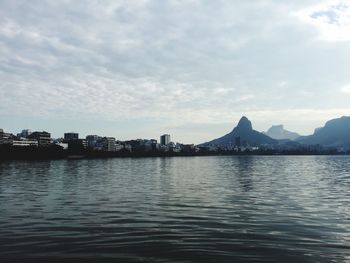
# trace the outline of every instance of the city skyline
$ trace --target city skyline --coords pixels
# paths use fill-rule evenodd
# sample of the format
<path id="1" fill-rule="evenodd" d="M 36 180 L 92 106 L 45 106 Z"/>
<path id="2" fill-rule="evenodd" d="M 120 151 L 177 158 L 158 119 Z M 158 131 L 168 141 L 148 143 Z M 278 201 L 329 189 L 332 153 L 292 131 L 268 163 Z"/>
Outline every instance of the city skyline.
<path id="1" fill-rule="evenodd" d="M 48 128 L 36 129 L 27 128 L 29 127 L 23 128 L 23 127 L 18 130 L 13 130 L 13 131 L 2 128 L 0 128 L 0 132 L 1 131 L 7 132 L 21 137 L 21 133 L 30 131 L 29 132 L 39 131 L 49 132 L 52 136 L 52 138 L 58 139 L 65 138 L 66 134 L 77 134 L 80 138 L 84 138 L 88 136 L 112 137 L 118 140 L 123 141 L 141 139 L 162 141 L 161 137 L 166 136 L 170 136 L 169 134 L 159 133 L 156 135 L 149 137 L 145 136 L 145 134 L 137 137 L 129 137 L 131 136 L 125 138 L 116 136 L 112 134 L 105 134 L 89 132 L 85 133 L 82 133 L 76 130 L 71 130 L 63 128 L 63 132 L 60 134 L 55 131 L 49 130 Z M 334 119 L 329 119 L 319 126 L 314 128 L 311 134 L 297 134 L 296 138 L 297 137 L 302 136 L 308 136 L 313 134 L 317 130 L 324 127 L 328 122 Z M 282 125 L 272 125 L 268 128 L 273 128 L 284 129 L 289 133 L 294 131 L 288 131 L 283 123 Z M 179 142 L 189 144 L 198 144 L 205 143 L 202 141 L 198 143 L 196 142 L 191 142 L 187 141 L 185 142 L 175 139 L 170 142 Z M 231 129 L 226 131 L 222 130 L 220 135 L 232 131 L 236 124 L 233 124 Z M 258 130 L 262 133 L 267 133 L 269 129 L 265 131 Z M 343 117 L 349 118 L 349 116 L 340 116 Z M 245 117 L 243 115 L 240 119 Z M 335 118 L 336 120 L 340 118 Z M 175 138 L 177 137 L 175 133 Z M 170 137 L 173 138 L 173 135 Z"/>
<path id="2" fill-rule="evenodd" d="M 75 1 L 12 1 L 0 3 L 0 78 L 1 82 L 0 113 L 0 125 L 5 131 L 18 133 L 25 128 L 33 130 L 49 130 L 55 138 L 68 131 L 74 131 L 84 136 L 91 134 L 101 134 L 126 140 L 133 138 L 158 138 L 160 134 L 170 133 L 175 141 L 187 143 L 201 143 L 231 130 L 243 114 L 252 120 L 255 130 L 265 131 L 273 125 L 283 124 L 286 129 L 304 135 L 312 134 L 314 129 L 323 125 L 328 120 L 350 114 L 350 78 L 346 69 L 350 67 L 350 6 L 344 1 L 310 1 L 283 3 L 276 1 L 245 2 L 239 1 L 189 1 L 90 1 L 86 3 Z"/>

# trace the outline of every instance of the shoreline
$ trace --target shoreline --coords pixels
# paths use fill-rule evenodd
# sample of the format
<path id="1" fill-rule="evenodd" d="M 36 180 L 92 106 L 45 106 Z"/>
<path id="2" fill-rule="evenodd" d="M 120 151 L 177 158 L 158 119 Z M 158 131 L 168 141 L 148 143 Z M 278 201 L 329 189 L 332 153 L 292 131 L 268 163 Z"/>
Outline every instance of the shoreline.
<path id="1" fill-rule="evenodd" d="M 82 160 L 105 159 L 110 159 L 114 158 L 123 159 L 130 158 L 134 159 L 145 158 L 161 158 L 184 157 L 182 158 L 191 157 L 228 156 L 235 156 L 239 157 L 244 156 L 349 156 L 349 153 L 265 153 L 261 152 L 259 153 L 221 153 L 199 154 L 130 154 L 108 155 L 105 154 L 101 155 L 76 155 L 54 156 L 40 156 L 34 155 L 8 156 L 0 155 L 0 162 L 3 161 L 19 160 L 28 161 L 53 160 Z"/>

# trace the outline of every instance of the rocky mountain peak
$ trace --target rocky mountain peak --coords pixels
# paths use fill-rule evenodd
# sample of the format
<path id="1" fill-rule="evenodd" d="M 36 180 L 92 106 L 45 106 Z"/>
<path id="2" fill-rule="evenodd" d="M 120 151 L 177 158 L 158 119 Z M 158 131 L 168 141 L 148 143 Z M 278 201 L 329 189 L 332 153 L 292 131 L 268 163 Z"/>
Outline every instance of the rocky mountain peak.
<path id="1" fill-rule="evenodd" d="M 243 116 L 240 120 L 237 126 L 236 125 L 236 129 L 244 131 L 249 131 L 253 130 L 252 128 L 252 124 L 250 120 L 247 117 Z"/>

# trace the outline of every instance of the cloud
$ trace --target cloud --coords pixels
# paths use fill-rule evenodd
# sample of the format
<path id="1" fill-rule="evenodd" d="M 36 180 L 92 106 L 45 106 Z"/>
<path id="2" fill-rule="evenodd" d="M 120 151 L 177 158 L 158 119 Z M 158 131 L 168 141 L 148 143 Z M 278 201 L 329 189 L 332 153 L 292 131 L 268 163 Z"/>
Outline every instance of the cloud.
<path id="1" fill-rule="evenodd" d="M 97 119 L 115 124 L 116 129 L 126 120 L 138 121 L 141 130 L 146 124 L 157 130 L 163 127 L 187 127 L 228 124 L 244 114 L 261 117 L 263 121 L 256 120 L 262 128 L 270 124 L 268 117 L 257 116 L 257 112 L 276 112 L 274 119 L 285 117 L 286 112 L 303 109 L 331 111 L 335 109 L 347 109 L 348 101 L 333 89 L 349 81 L 346 69 L 350 67 L 350 53 L 347 45 L 341 45 L 340 36 L 347 38 L 347 19 L 348 9 L 338 4 L 323 3 L 319 6 L 317 0 L 285 2 L 277 1 L 206 1 L 192 0 L 170 1 L 157 0 L 151 1 L 102 1 L 94 0 L 86 2 L 73 1 L 17 0 L 19 1 L 0 1 L 0 107 L 0 117 L 8 123 L 18 120 L 16 130 L 21 128 L 21 120 L 52 120 L 54 130 L 60 126 L 60 120 L 91 121 L 92 127 Z M 211 130 L 194 137 L 201 141 L 207 140 Z M 329 42 L 324 47 L 323 40 L 335 39 Z M 300 130 L 310 130 L 306 123 Z M 186 134 L 183 129 L 179 137 L 185 138 Z M 102 135 L 105 128 L 101 125 L 100 127 Z M 345 111 L 341 115 L 350 113 Z"/>
<path id="2" fill-rule="evenodd" d="M 350 85 L 346 85 L 341 88 L 341 92 L 346 93 L 350 93 Z"/>
<path id="3" fill-rule="evenodd" d="M 337 0 L 333 1 L 329 1 L 306 8 L 301 10 L 296 13 L 300 20 L 315 27 L 319 32 L 319 38 L 323 40 L 332 42 L 343 41 L 350 41 L 350 4 L 346 1 L 340 1 Z"/>

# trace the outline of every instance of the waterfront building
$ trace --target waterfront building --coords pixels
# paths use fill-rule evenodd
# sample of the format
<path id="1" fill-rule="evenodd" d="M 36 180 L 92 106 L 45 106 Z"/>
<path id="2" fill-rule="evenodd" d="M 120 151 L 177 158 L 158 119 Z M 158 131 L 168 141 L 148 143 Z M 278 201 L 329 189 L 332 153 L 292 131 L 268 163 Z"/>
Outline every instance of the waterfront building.
<path id="1" fill-rule="evenodd" d="M 143 143 L 143 150 L 146 152 L 152 151 L 152 144 L 151 140 L 145 140 Z"/>
<path id="2" fill-rule="evenodd" d="M 68 149 L 71 150 L 78 151 L 86 148 L 87 146 L 86 140 L 84 139 L 72 139 L 74 140 L 69 140 L 65 141 L 68 145 Z"/>
<path id="3" fill-rule="evenodd" d="M 159 150 L 160 143 L 159 145 L 157 141 L 158 140 L 152 139 L 150 141 L 151 146 L 153 151 L 155 151 Z"/>
<path id="4" fill-rule="evenodd" d="M 116 151 L 120 151 L 124 149 L 125 148 L 123 144 L 121 142 L 117 141 L 115 145 L 115 149 Z"/>
<path id="5" fill-rule="evenodd" d="M 180 144 L 176 143 L 178 144 L 176 144 L 172 142 L 170 142 L 169 145 L 169 149 L 171 152 L 175 152 L 177 153 L 181 152 L 181 148 Z"/>
<path id="6" fill-rule="evenodd" d="M 194 153 L 199 151 L 199 148 L 197 147 L 193 144 L 181 144 L 181 151 L 185 153 Z"/>
<path id="7" fill-rule="evenodd" d="M 74 151 L 80 151 L 86 148 L 87 146 L 87 141 L 84 139 L 79 139 L 79 134 L 74 132 L 67 132 L 69 133 L 64 133 L 64 140 L 63 142 L 68 144 L 68 149 Z"/>
<path id="8" fill-rule="evenodd" d="M 148 141 L 150 140 L 138 139 L 137 139 L 135 140 L 125 141 L 125 145 L 129 145 L 131 148 L 133 153 L 134 152 L 142 152 L 151 150 L 151 145 Z"/>
<path id="9" fill-rule="evenodd" d="M 15 146 L 27 147 L 32 146 L 38 147 L 38 141 L 36 140 L 24 139 L 26 140 L 13 140 L 12 145 Z"/>
<path id="10" fill-rule="evenodd" d="M 28 136 L 28 139 L 37 140 L 38 142 L 38 146 L 49 146 L 51 143 L 51 134 L 45 131 L 39 132 L 40 131 L 36 131 L 32 133 Z"/>
<path id="11" fill-rule="evenodd" d="M 77 140 L 79 139 L 79 135 L 78 133 L 70 132 L 68 133 L 64 133 L 64 140 L 66 141 Z"/>
<path id="12" fill-rule="evenodd" d="M 12 144 L 13 140 L 15 136 L 13 134 L 9 133 L 5 133 L 2 128 L 1 130 L 0 128 L 0 144 Z"/>
<path id="13" fill-rule="evenodd" d="M 88 148 L 98 150 L 102 150 L 102 145 L 103 147 L 101 140 L 102 142 L 102 137 L 101 137 L 97 135 L 88 135 L 87 137 L 86 135 L 86 140 L 87 146 Z"/>
<path id="14" fill-rule="evenodd" d="M 170 136 L 169 134 L 165 134 L 161 136 L 160 137 L 160 144 L 163 145 L 168 145 L 170 142 Z"/>
<path id="15" fill-rule="evenodd" d="M 153 139 L 145 139 L 143 140 L 139 139 L 138 141 L 138 145 L 137 150 L 146 152 L 155 151 L 156 151 L 159 145 L 158 146 L 157 140 Z"/>
<path id="16" fill-rule="evenodd" d="M 29 129 L 23 129 L 20 134 L 19 132 L 17 135 L 17 137 L 24 138 L 29 138 L 27 137 L 31 134 L 31 130 Z"/>
<path id="17" fill-rule="evenodd" d="M 102 139 L 103 143 L 103 150 L 106 151 L 111 152 L 115 152 L 116 150 L 116 142 L 115 138 L 111 137 L 105 137 Z"/>
<path id="18" fill-rule="evenodd" d="M 155 139 L 136 139 L 138 140 L 133 140 L 129 142 L 132 145 L 133 151 L 146 152 L 155 151 L 159 149 L 159 145 Z"/>
<path id="19" fill-rule="evenodd" d="M 125 151 L 132 152 L 132 146 L 126 142 L 123 143 L 124 149 Z"/>
<path id="20" fill-rule="evenodd" d="M 160 144 L 159 147 L 159 151 L 164 152 L 168 152 L 169 150 L 169 146 L 168 145 L 164 145 Z"/>

